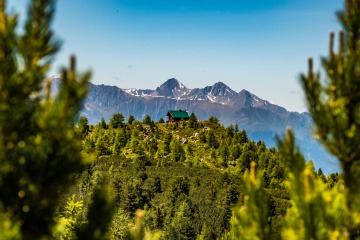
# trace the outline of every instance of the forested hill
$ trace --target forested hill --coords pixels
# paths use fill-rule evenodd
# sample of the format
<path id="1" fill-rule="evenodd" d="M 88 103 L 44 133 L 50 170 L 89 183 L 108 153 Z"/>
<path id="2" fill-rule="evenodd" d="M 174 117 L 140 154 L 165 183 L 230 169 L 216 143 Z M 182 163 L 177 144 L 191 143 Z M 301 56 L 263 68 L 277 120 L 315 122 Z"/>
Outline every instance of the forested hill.
<path id="1" fill-rule="evenodd" d="M 143 119 L 147 114 L 155 121 L 165 117 L 168 110 L 175 110 L 182 109 L 188 111 L 189 113 L 194 112 L 199 119 L 204 120 L 214 116 L 219 119 L 220 123 L 225 125 L 236 124 L 242 129 L 246 130 L 249 138 L 255 141 L 261 141 L 265 142 L 267 146 L 276 146 L 275 135 L 282 136 L 289 125 L 295 133 L 296 140 L 305 156 L 306 160 L 313 160 L 316 167 L 321 168 L 327 173 L 339 171 L 339 166 L 336 161 L 312 136 L 312 117 L 307 113 L 300 113 L 288 111 L 284 108 L 271 103 L 245 90 L 236 92 L 225 84 L 221 82 L 216 83 L 212 86 L 192 89 L 188 88 L 176 79 L 169 79 L 154 90 L 130 89 L 122 89 L 115 86 L 98 85 L 90 84 L 89 93 L 85 100 L 81 114 L 87 117 L 90 123 L 96 124 L 103 116 L 107 122 L 114 113 L 121 112 L 127 119 L 131 114 L 137 119 Z M 57 79 L 53 79 L 53 93 L 55 93 L 59 82 Z"/>
<path id="2" fill-rule="evenodd" d="M 122 114 L 114 114 L 108 123 L 104 119 L 96 125 L 89 125 L 85 117 L 81 117 L 77 130 L 79 138 L 83 140 L 83 151 L 86 158 L 96 159 L 89 169 L 79 176 L 78 183 L 71 191 L 72 199 L 64 198 L 63 209 L 68 209 L 78 203 L 77 214 L 72 218 L 76 219 L 74 229 L 81 228 L 86 220 L 85 214 L 92 195 L 93 189 L 105 179 L 115 199 L 115 214 L 107 234 L 112 239 L 122 239 L 133 222 L 134 214 L 137 209 L 145 209 L 144 225 L 152 232 L 160 232 L 164 239 L 220 239 L 229 228 L 233 207 L 243 204 L 242 174 L 250 169 L 251 162 L 255 162 L 257 170 L 264 171 L 262 180 L 267 196 L 270 211 L 268 222 L 274 230 L 274 237 L 290 203 L 289 193 L 283 182 L 286 174 L 280 156 L 275 148 L 267 148 L 263 142 L 255 142 L 248 139 L 246 132 L 232 125 L 226 128 L 220 124 L 217 118 L 211 117 L 205 121 L 198 121 L 193 113 L 189 120 L 172 123 L 165 123 L 161 120 L 155 124 L 148 115 L 140 123 L 131 116 L 126 123 Z M 315 174 L 331 186 L 338 178 L 338 174 L 333 174 L 326 178 L 320 168 Z M 67 216 L 65 210 L 60 215 Z"/>
<path id="3" fill-rule="evenodd" d="M 239 129 L 237 125 L 232 125 L 225 127 L 219 123 L 218 118 L 212 117 L 204 121 L 198 121 L 195 114 L 191 114 L 189 120 L 171 123 L 165 123 L 162 118 L 157 124 L 148 116 L 141 121 L 135 120 L 131 115 L 125 124 L 123 114 L 118 113 L 113 115 L 108 123 L 103 119 L 96 125 L 88 125 L 85 117 L 81 117 L 79 127 L 84 134 L 84 151 L 88 154 L 95 154 L 98 156 L 122 156 L 128 158 L 138 158 L 145 159 L 148 164 L 159 166 L 166 166 L 173 163 L 180 163 L 190 166 L 199 166 L 224 171 L 227 169 L 234 171 L 242 172 L 249 167 L 251 161 L 258 162 L 259 159 L 264 158 L 263 154 L 271 154 L 276 152 L 275 148 L 267 149 L 264 142 L 260 141 L 256 143 L 248 139 L 247 134 L 245 130 Z"/>

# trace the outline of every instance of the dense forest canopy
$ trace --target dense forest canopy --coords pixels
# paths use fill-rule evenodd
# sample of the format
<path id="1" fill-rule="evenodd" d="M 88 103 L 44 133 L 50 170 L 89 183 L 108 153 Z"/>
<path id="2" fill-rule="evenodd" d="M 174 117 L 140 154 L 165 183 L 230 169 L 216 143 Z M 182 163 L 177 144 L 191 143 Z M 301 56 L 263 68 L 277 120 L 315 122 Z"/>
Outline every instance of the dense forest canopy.
<path id="1" fill-rule="evenodd" d="M 195 239 L 205 235 L 207 239 L 219 239 L 229 227 L 232 207 L 238 204 L 242 194 L 241 175 L 248 170 L 252 161 L 257 162 L 260 168 L 266 170 L 267 175 L 263 180 L 268 195 L 272 195 L 271 223 L 275 224 L 284 216 L 286 209 L 290 204 L 287 191 L 282 183 L 285 174 L 276 149 L 267 149 L 263 142 L 256 143 L 248 139 L 245 131 L 231 125 L 226 128 L 220 125 L 216 118 L 211 117 L 206 121 L 197 121 L 194 113 L 190 120 L 171 123 L 154 123 L 149 117 L 145 117 L 142 122 L 136 120 L 129 123 L 122 122 L 115 125 L 102 121 L 95 126 L 79 125 L 78 129 L 79 137 L 83 139 L 84 146 L 83 151 L 97 159 L 91 166 L 89 171 L 85 172 L 80 178 L 80 190 L 78 186 L 72 191 L 78 202 L 87 202 L 86 197 L 91 193 L 89 183 L 93 177 L 106 176 L 113 186 L 117 186 L 113 191 L 117 197 L 118 209 L 130 220 L 137 209 L 145 209 L 144 224 L 152 231 L 161 231 L 165 239 Z M 118 231 L 117 236 L 125 233 Z M 88 185 L 88 189 L 83 188 Z"/>
<path id="2" fill-rule="evenodd" d="M 53 58 L 60 46 L 51 29 L 51 22 L 55 9 L 55 0 L 34 0 L 30 2 L 24 31 L 17 32 L 18 16 L 6 13 L 6 0 L 0 0 L 0 230 L 0 239 L 360 239 L 360 233 L 359 153 L 360 97 L 360 2 L 356 0 L 345 0 L 345 9 L 337 14 L 344 30 L 339 33 L 338 50 L 334 50 L 334 33 L 330 34 L 329 55 L 322 59 L 323 75 L 313 71 L 313 61 L 309 58 L 309 72 L 300 76 L 315 126 L 315 135 L 339 160 L 344 173 L 325 176 L 321 169 L 314 169 L 312 162 L 306 162 L 294 142 L 294 137 L 289 128 L 284 139 L 278 139 L 278 148 L 267 148 L 262 141 L 256 142 L 249 140 L 246 133 L 236 125 L 222 126 L 214 116 L 200 122 L 192 112 L 189 120 L 167 123 L 162 119 L 156 123 L 148 116 L 141 120 L 130 116 L 126 121 L 121 113 L 115 113 L 107 123 L 103 118 L 97 125 L 89 125 L 88 120 L 78 115 L 86 95 L 90 72 L 80 73 L 76 71 L 76 58 L 71 55 L 69 68 L 63 68 L 60 89 L 56 96 L 50 96 L 51 80 L 44 80 Z"/>

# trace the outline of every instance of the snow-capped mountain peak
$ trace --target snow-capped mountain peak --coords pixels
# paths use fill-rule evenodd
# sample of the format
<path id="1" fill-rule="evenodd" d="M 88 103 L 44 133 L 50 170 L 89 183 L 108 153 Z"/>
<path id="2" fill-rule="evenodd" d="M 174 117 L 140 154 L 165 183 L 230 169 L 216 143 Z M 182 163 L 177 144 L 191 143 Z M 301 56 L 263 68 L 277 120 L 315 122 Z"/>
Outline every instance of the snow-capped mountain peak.
<path id="1" fill-rule="evenodd" d="M 217 82 L 212 86 L 210 94 L 214 96 L 231 96 L 236 95 L 236 92 L 231 89 L 225 84 L 221 82 Z"/>
<path id="2" fill-rule="evenodd" d="M 168 80 L 167 81 L 158 87 L 156 89 L 153 95 L 159 97 L 159 96 L 171 98 L 179 99 L 188 94 L 191 90 L 189 89 L 176 79 L 174 78 Z"/>

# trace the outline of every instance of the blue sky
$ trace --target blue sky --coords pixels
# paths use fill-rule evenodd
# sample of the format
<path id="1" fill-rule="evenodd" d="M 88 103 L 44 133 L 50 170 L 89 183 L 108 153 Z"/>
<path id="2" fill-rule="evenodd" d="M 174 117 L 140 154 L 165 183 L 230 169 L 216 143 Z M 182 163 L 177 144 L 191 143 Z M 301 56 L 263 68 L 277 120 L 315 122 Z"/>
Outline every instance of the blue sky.
<path id="1" fill-rule="evenodd" d="M 337 32 L 340 28 L 334 12 L 343 8 L 343 1 L 337 0 L 236 0 L 109 0 L 105 1 L 95 0 L 62 0 L 57 2 L 57 10 L 53 26 L 59 39 L 63 41 L 62 50 L 57 56 L 51 73 L 55 73 L 62 65 L 67 64 L 69 55 L 74 52 L 77 56 L 79 68 L 83 70 L 89 69 L 93 71 L 92 82 L 96 84 L 116 85 L 122 88 L 143 88 L 154 89 L 173 76 L 189 88 L 204 87 L 222 81 L 237 92 L 246 89 L 259 97 L 275 103 L 289 110 L 302 112 L 306 110 L 298 78 L 300 73 L 306 71 L 307 57 L 313 56 L 318 67 L 320 57 L 327 54 L 329 31 Z M 8 10 L 23 13 L 28 0 L 10 0 Z"/>

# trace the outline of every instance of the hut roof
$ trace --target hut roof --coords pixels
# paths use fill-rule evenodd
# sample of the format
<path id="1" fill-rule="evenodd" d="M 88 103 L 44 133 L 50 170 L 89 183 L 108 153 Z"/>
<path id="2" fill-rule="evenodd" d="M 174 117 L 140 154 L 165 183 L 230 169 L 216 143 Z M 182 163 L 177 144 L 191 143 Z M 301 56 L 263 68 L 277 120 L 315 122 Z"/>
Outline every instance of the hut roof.
<path id="1" fill-rule="evenodd" d="M 173 118 L 188 119 L 189 117 L 189 116 L 188 112 L 180 109 L 181 110 L 172 110 L 168 111 L 167 116 L 171 115 Z"/>

